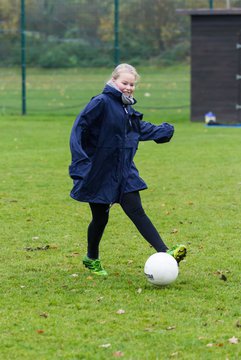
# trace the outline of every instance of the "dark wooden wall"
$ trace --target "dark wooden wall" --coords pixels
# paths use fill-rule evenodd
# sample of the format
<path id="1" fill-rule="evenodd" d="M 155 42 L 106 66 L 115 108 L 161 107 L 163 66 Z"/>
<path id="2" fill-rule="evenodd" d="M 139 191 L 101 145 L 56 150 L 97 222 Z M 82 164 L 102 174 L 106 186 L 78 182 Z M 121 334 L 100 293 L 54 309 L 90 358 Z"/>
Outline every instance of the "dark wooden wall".
<path id="1" fill-rule="evenodd" d="M 237 104 L 241 105 L 240 91 L 241 81 L 236 79 L 237 74 L 241 75 L 240 71 L 241 49 L 237 49 L 236 45 L 241 43 L 241 14 L 223 15 L 210 14 L 206 15 L 191 15 L 191 32 L 192 36 L 191 41 L 191 121 L 204 121 L 204 117 L 207 112 L 212 111 L 216 116 L 219 123 L 234 123 L 241 122 L 240 115 L 241 111 L 236 108 Z"/>

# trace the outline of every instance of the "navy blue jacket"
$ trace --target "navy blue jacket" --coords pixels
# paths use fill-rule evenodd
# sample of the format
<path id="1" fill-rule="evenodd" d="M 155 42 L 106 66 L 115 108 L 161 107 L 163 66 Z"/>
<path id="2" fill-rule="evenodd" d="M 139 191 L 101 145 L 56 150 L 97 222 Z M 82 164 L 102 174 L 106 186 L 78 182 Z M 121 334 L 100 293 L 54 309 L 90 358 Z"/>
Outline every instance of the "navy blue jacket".
<path id="1" fill-rule="evenodd" d="M 122 93 L 107 84 L 102 93 L 92 99 L 78 116 L 73 126 L 70 139 L 70 146 L 72 157 L 72 161 L 69 167 L 69 173 L 74 182 L 74 185 L 70 195 L 74 199 L 79 201 L 110 204 L 116 202 L 120 202 L 122 194 L 134 191 L 142 190 L 147 188 L 145 182 L 141 179 L 133 161 L 138 145 L 139 141 L 153 140 L 158 143 L 168 142 L 172 137 L 174 130 L 173 126 L 166 123 L 157 126 L 142 120 L 142 114 L 134 110 L 130 105 L 124 106 L 122 102 Z"/>

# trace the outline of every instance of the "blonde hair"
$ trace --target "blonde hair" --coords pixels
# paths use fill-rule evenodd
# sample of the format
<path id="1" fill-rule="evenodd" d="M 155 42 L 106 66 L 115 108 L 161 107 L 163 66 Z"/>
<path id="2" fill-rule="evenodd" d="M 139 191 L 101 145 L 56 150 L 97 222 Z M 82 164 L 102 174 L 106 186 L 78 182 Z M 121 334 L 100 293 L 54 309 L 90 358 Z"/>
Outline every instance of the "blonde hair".
<path id="1" fill-rule="evenodd" d="M 135 82 L 137 82 L 140 78 L 140 77 L 135 68 L 135 67 L 132 66 L 126 63 L 121 63 L 123 64 L 119 64 L 113 71 L 112 74 L 112 78 L 116 80 L 120 75 L 121 72 L 127 72 L 133 74 L 135 78 Z"/>

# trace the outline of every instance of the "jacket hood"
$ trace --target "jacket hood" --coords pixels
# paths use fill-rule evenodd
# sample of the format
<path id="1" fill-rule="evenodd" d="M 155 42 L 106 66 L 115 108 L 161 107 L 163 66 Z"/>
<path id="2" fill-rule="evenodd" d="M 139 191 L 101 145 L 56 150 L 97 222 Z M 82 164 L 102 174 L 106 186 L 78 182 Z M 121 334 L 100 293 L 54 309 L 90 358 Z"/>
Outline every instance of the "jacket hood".
<path id="1" fill-rule="evenodd" d="M 103 90 L 103 94 L 105 94 L 111 96 L 113 98 L 118 99 L 122 104 L 122 92 L 107 84 L 106 84 Z M 135 98 L 133 98 L 134 100 L 134 104 L 138 103 L 137 102 Z"/>

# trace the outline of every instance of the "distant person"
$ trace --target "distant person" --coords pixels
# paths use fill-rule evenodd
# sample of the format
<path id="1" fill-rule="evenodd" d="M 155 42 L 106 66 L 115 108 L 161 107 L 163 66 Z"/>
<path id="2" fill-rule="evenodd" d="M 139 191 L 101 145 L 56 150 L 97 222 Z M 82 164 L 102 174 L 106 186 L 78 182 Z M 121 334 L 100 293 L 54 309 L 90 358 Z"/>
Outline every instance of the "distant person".
<path id="1" fill-rule="evenodd" d="M 128 64 L 121 64 L 114 69 L 110 79 L 105 86 L 102 93 L 92 98 L 78 116 L 73 126 L 70 139 L 70 146 L 72 157 L 69 173 L 74 183 L 71 193 L 71 197 L 76 200 L 89 203 L 92 214 L 92 219 L 88 227 L 87 236 L 87 254 L 83 259 L 83 264 L 94 274 L 106 276 L 107 272 L 102 266 L 99 257 L 99 244 L 108 221 L 111 205 L 118 202 L 126 214 L 135 225 L 141 234 L 157 252 L 168 252 L 179 262 L 186 256 L 186 246 L 178 245 L 169 250 L 161 238 L 158 232 L 144 211 L 142 205 L 139 191 L 147 188 L 145 182 L 141 179 L 133 161 L 139 141 L 153 140 L 157 143 L 165 143 L 170 141 L 174 132 L 173 126 L 167 123 L 163 123 L 157 126 L 142 120 L 143 115 L 132 108 L 136 102 L 133 95 L 139 76 L 135 68 Z"/>

